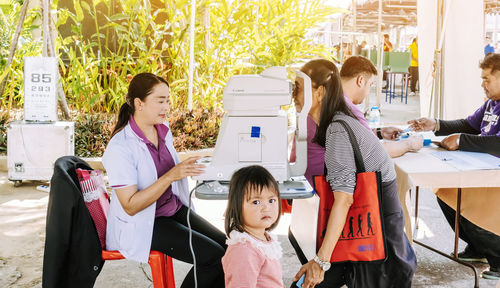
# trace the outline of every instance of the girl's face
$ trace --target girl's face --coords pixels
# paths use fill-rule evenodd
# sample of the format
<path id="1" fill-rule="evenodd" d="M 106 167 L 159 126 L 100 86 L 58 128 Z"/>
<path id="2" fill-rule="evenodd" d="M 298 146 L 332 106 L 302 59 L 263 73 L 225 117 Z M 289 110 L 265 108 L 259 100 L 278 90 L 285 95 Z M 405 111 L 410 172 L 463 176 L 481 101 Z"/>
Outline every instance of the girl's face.
<path id="1" fill-rule="evenodd" d="M 278 197 L 275 192 L 267 187 L 263 187 L 261 194 L 254 190 L 246 191 L 250 193 L 250 197 L 245 197 L 242 207 L 242 217 L 244 229 L 249 232 L 256 235 L 263 235 L 266 229 L 275 223 L 278 217 L 279 209 Z"/>
<path id="2" fill-rule="evenodd" d="M 145 119 L 148 123 L 153 124 L 160 124 L 164 122 L 166 118 L 166 114 L 169 109 L 169 86 L 163 83 L 161 83 L 154 86 L 150 94 L 146 97 L 144 102 L 139 99 L 135 97 L 136 113 L 140 113 L 141 117 Z"/>

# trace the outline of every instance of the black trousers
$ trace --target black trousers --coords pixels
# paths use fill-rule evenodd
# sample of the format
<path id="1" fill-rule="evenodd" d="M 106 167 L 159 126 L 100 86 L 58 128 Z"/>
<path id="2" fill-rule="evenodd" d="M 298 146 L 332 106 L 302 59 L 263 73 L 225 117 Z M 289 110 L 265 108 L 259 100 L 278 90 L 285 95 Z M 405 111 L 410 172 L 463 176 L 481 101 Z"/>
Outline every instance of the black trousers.
<path id="1" fill-rule="evenodd" d="M 411 92 L 416 92 L 416 84 L 419 79 L 418 66 L 411 66 L 409 67 L 410 81 L 410 88 Z"/>
<path id="2" fill-rule="evenodd" d="M 197 275 L 197 283 L 199 288 L 208 287 L 224 287 L 224 275 L 221 260 L 225 253 L 227 247 L 225 243 L 226 237 L 223 233 L 197 214 L 191 211 L 190 216 L 190 222 L 192 229 L 192 241 L 196 259 Z M 189 244 L 189 230 L 187 224 L 187 216 L 188 208 L 183 206 L 177 213 L 170 217 L 159 217 L 155 219 L 151 249 L 160 251 L 173 258 L 192 264 L 193 260 Z M 186 276 L 181 287 L 186 288 L 194 287 L 194 272 L 193 267 Z"/>
<path id="3" fill-rule="evenodd" d="M 459 237 L 464 241 L 475 251 L 485 256 L 490 266 L 496 268 L 500 268 L 500 236 L 486 230 L 472 223 L 462 216 L 459 222 Z M 438 203 L 444 215 L 452 229 L 455 230 L 455 217 L 456 213 L 454 209 L 453 209 L 437 197 Z"/>

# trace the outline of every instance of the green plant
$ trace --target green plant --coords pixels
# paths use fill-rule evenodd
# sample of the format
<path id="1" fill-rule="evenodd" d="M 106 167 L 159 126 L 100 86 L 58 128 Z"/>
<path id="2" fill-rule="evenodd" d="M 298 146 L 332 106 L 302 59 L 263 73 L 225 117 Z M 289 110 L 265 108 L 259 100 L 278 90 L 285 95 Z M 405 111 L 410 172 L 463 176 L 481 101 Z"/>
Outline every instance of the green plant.
<path id="1" fill-rule="evenodd" d="M 2 33 L 0 33 L 0 82 L 4 77 L 8 77 L 3 95 L 0 95 L 0 106 L 9 110 L 13 108 L 22 107 L 23 102 L 24 85 L 23 87 L 24 77 L 23 69 L 24 65 L 24 57 L 31 56 L 40 56 L 42 46 L 41 39 L 37 40 L 33 39 L 32 31 L 39 27 L 33 24 L 35 19 L 39 14 L 36 9 L 32 9 L 27 12 L 21 33 L 19 38 L 19 42 L 10 67 L 6 67 L 10 44 L 14 35 L 19 16 L 20 10 L 22 5 L 14 1 L 11 9 L 5 13 L 0 9 L 0 27 L 2 27 Z"/>
<path id="2" fill-rule="evenodd" d="M 9 113 L 5 111 L 1 111 L 3 112 L 0 112 L 0 154 L 5 154 L 7 150 L 7 124 L 9 121 Z"/>
<path id="3" fill-rule="evenodd" d="M 165 78 L 170 82 L 172 131 L 177 138 L 176 147 L 180 150 L 214 146 L 222 110 L 222 96 L 225 84 L 233 74 L 258 73 L 270 66 L 289 66 L 299 61 L 319 57 L 331 58 L 329 48 L 315 44 L 306 35 L 311 28 L 328 21 L 328 16 L 340 10 L 323 6 L 319 0 L 205 0 L 196 2 L 195 71 L 194 75 L 193 112 L 187 112 L 188 85 L 190 0 L 160 0 L 160 7 L 153 7 L 149 1 L 127 0 L 73 0 L 74 12 L 64 9 L 58 9 L 56 28 L 67 23 L 71 25 L 71 35 L 57 35 L 56 46 L 60 60 L 61 80 L 70 108 L 82 113 L 76 121 L 91 126 L 76 129 L 82 134 L 77 147 L 77 155 L 102 153 L 108 134 L 92 124 L 93 119 L 104 126 L 103 117 L 93 118 L 93 114 L 115 114 L 125 101 L 124 96 L 132 76 L 142 72 L 152 72 Z M 33 27 L 31 19 L 39 14 L 32 10 L 22 31 L 25 43 L 21 45 L 10 68 L 8 86 L 5 90 L 0 107 L 9 109 L 23 104 L 23 56 L 41 56 L 41 41 L 32 38 L 30 31 Z M 0 38 L 0 50 L 3 55 L 15 26 L 19 12 L 19 5 L 13 5 L 12 14 L 0 17 L 2 27 L 6 27 Z M 82 21 L 88 16 L 95 27 L 95 34 L 88 36 L 84 34 Z M 97 133 L 103 133 L 103 139 L 94 140 Z M 105 22 L 101 19 L 99 15 L 105 15 Z M 4 74 L 5 70 L 0 70 L 0 76 Z"/>
<path id="4" fill-rule="evenodd" d="M 169 116 L 168 121 L 174 137 L 174 145 L 177 151 L 202 149 L 205 148 L 214 147 L 219 129 L 220 125 L 220 120 L 223 114 L 223 110 L 217 107 L 207 109 L 199 108 L 191 112 L 178 110 L 176 111 L 172 111 Z"/>
<path id="5" fill-rule="evenodd" d="M 74 120 L 75 122 L 75 155 L 82 157 L 100 157 L 103 153 L 111 135 L 112 128 L 114 127 L 115 117 L 107 114 L 99 113 L 93 114 L 85 114 L 76 116 Z"/>

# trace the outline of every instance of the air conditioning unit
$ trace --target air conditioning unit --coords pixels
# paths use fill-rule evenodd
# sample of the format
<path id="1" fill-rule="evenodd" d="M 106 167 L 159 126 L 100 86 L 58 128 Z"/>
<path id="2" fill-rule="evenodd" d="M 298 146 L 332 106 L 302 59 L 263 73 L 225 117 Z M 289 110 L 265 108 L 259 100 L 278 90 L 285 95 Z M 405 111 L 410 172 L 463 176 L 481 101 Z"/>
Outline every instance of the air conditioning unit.
<path id="1" fill-rule="evenodd" d="M 7 152 L 8 176 L 9 180 L 14 181 L 15 186 L 19 186 L 23 180 L 50 180 L 53 173 L 53 166 L 55 162 L 59 157 L 69 155 L 74 155 L 74 122 L 64 122 L 60 121 L 44 124 L 21 121 L 15 121 L 8 124 L 7 129 Z"/>

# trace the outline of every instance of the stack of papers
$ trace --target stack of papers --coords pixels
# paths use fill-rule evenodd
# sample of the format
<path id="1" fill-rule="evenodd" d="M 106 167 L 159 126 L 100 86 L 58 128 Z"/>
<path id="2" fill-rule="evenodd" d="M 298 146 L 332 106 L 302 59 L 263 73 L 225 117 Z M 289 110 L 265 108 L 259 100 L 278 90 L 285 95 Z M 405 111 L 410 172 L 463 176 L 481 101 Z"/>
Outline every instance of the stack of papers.
<path id="1" fill-rule="evenodd" d="M 462 171 L 481 170 L 500 169 L 500 158 L 491 155 L 486 153 L 471 152 L 461 151 L 439 151 L 431 153 L 432 155 Z"/>

